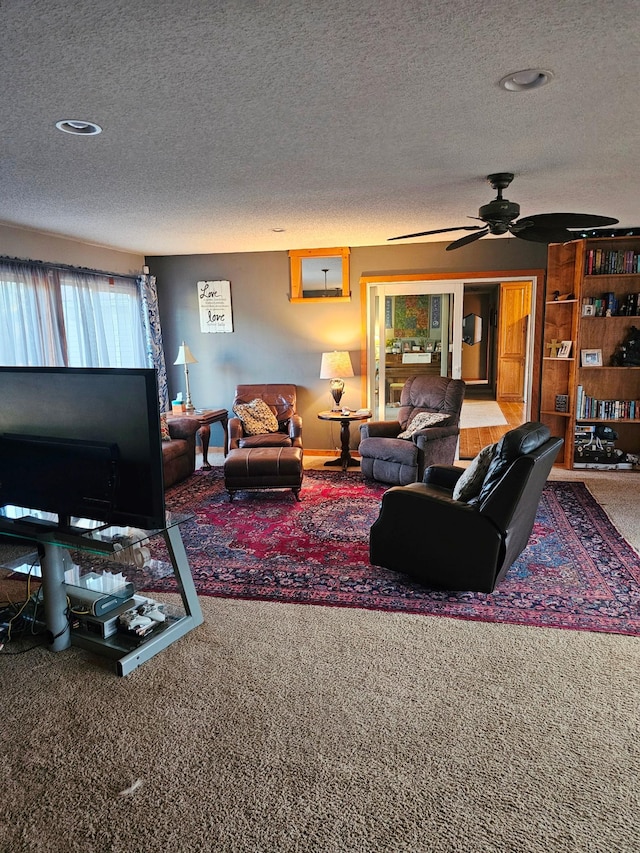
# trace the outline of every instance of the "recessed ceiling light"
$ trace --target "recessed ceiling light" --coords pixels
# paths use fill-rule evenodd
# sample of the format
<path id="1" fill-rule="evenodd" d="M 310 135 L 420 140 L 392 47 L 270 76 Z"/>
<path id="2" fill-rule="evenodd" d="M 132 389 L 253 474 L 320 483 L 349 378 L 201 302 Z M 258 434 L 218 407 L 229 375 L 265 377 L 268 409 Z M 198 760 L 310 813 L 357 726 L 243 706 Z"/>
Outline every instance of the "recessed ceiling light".
<path id="1" fill-rule="evenodd" d="M 504 89 L 508 91 L 520 92 L 538 88 L 550 82 L 554 75 L 552 71 L 541 69 L 526 69 L 506 75 L 499 81 L 499 85 Z"/>
<path id="2" fill-rule="evenodd" d="M 76 120 L 62 120 L 57 122 L 56 123 L 56 128 L 64 132 L 76 135 L 96 135 L 102 132 L 102 128 L 98 125 L 92 122 Z"/>

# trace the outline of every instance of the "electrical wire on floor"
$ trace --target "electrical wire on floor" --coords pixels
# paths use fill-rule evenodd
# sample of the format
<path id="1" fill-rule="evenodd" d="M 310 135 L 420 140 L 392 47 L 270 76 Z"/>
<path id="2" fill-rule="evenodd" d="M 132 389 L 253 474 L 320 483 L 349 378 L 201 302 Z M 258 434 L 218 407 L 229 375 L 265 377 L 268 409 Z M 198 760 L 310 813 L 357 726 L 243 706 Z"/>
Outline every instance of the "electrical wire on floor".
<path id="1" fill-rule="evenodd" d="M 27 597 L 25 601 L 14 603 L 9 599 L 5 602 L 0 603 L 0 656 L 4 655 L 8 656 L 22 654 L 44 645 L 51 644 L 68 630 L 67 623 L 56 635 L 51 635 L 47 630 L 43 617 L 39 617 L 39 609 L 43 605 L 42 586 L 31 592 L 31 574 L 36 561 L 29 568 L 27 579 Z M 67 607 L 65 613 L 67 621 L 73 629 L 75 617 L 91 614 L 89 610 L 73 608 L 67 596 Z M 5 648 L 9 643 L 22 641 L 29 636 L 42 638 L 37 642 L 20 650 L 10 651 Z"/>
<path id="2" fill-rule="evenodd" d="M 6 602 L 0 603 L 0 654 L 9 656 L 28 652 L 50 641 L 44 623 L 38 619 L 38 612 L 43 602 L 41 586 L 32 591 L 31 586 L 33 569 L 38 560 L 37 556 L 30 565 L 26 581 L 26 597 L 25 601 L 13 603 L 8 596 Z M 42 637 L 39 641 L 19 650 L 9 652 L 5 647 L 9 644 L 30 636 L 35 638 Z"/>

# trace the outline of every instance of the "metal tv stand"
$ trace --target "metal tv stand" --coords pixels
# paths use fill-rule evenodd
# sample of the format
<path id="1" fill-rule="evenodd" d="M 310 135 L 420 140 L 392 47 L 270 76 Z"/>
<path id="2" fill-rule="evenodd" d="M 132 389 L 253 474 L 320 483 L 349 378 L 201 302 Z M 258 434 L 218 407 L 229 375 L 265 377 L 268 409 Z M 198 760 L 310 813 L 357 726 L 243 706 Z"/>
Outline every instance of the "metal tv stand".
<path id="1" fill-rule="evenodd" d="M 114 660 L 116 673 L 125 676 L 202 623 L 203 618 L 179 526 L 193 516 L 167 512 L 165 528 L 150 530 L 134 528 L 100 527 L 96 523 L 81 519 L 73 519 L 74 527 L 69 531 L 58 529 L 53 523 L 57 516 L 44 513 L 34 513 L 24 517 L 30 511 L 12 507 L 0 508 L 0 533 L 35 543 L 40 556 L 45 623 L 50 636 L 50 650 L 56 652 L 69 648 L 73 644 Z M 105 640 L 81 628 L 72 628 L 69 621 L 65 574 L 71 562 L 69 549 L 113 559 L 122 564 L 123 555 L 134 554 L 136 546 L 159 535 L 164 539 L 182 600 L 184 614 L 167 620 L 144 640 L 117 633 Z"/>

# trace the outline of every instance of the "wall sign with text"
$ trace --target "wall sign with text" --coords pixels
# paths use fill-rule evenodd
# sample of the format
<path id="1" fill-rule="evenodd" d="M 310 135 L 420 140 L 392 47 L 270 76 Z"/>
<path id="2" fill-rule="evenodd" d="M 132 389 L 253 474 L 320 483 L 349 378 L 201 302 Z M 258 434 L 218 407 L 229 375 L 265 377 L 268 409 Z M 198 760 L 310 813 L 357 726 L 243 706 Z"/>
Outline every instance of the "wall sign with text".
<path id="1" fill-rule="evenodd" d="M 440 328 L 441 320 L 441 295 L 434 295 L 431 299 L 431 327 L 435 329 Z"/>
<path id="2" fill-rule="evenodd" d="M 228 333 L 233 332 L 233 321 L 231 301 L 230 281 L 218 280 L 220 281 L 200 281 L 197 284 L 201 333 Z"/>

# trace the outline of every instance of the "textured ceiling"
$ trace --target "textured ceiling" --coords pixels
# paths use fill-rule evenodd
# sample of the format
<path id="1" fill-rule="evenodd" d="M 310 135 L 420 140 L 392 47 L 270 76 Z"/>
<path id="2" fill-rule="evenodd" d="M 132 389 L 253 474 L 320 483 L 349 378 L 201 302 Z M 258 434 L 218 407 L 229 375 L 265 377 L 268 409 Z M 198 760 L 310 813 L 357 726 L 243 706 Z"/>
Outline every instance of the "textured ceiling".
<path id="1" fill-rule="evenodd" d="M 384 244 L 393 235 L 464 224 L 495 194 L 484 178 L 489 172 L 514 171 L 517 177 L 504 196 L 520 204 L 522 215 L 558 211 L 588 212 L 617 217 L 624 226 L 640 225 L 638 73 L 640 18 L 637 0 L 586 0 L 580 3 L 431 0 L 75 0 L 1 0 L 0 5 L 0 73 L 2 81 L 0 221 L 150 255 L 249 251 Z M 504 92 L 497 83 L 506 73 L 533 67 L 551 69 L 556 76 L 548 86 L 526 93 Z M 99 137 L 74 137 L 54 129 L 60 119 L 91 120 L 105 128 Z"/>

